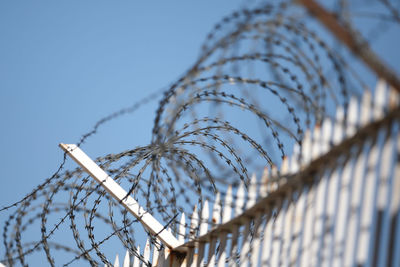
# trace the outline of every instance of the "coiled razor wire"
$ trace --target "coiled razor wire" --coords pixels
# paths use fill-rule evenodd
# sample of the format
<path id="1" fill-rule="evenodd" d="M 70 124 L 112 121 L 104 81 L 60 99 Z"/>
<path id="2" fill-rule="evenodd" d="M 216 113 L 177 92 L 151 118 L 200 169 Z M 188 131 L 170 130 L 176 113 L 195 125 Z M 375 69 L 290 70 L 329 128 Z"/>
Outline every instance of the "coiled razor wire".
<path id="1" fill-rule="evenodd" d="M 205 200 L 213 201 L 217 192 L 224 194 L 228 185 L 235 187 L 240 183 L 249 184 L 250 172 L 259 172 L 265 168 L 277 168 L 295 143 L 301 149 L 304 130 L 318 124 L 327 116 L 332 116 L 336 106 L 340 105 L 346 107 L 350 94 L 359 94 L 365 87 L 364 81 L 358 78 L 351 66 L 316 33 L 307 26 L 308 21 L 300 15 L 296 6 L 284 2 L 276 6 L 265 5 L 255 9 L 236 12 L 222 19 L 208 35 L 202 47 L 199 59 L 184 75 L 164 91 L 155 116 L 151 144 L 98 158 L 96 162 L 154 216 L 175 233 L 179 226 L 179 213 L 191 214 L 195 206 L 202 208 Z M 143 257 L 137 248 L 139 237 L 147 234 L 138 221 L 134 219 L 80 168 L 65 171 L 66 154 L 55 174 L 20 201 L 3 208 L 2 212 L 15 208 L 5 223 L 3 229 L 4 260 L 8 266 L 18 265 L 27 266 L 31 256 L 45 257 L 51 266 L 69 265 L 78 261 L 85 261 L 94 266 L 101 264 L 111 265 L 104 248 L 111 239 L 116 239 L 134 256 L 144 261 Z M 124 114 L 130 114 L 160 94 L 156 92 L 127 109 L 123 109 L 100 120 L 89 133 L 85 134 L 79 142 L 79 147 L 105 123 Z M 23 237 L 28 231 L 38 233 L 36 240 L 27 240 Z M 159 249 L 163 246 L 151 235 L 151 243 Z M 390 4 L 390 11 L 393 17 L 398 18 L 397 10 Z M 72 232 L 72 236 L 65 238 L 64 232 Z"/>

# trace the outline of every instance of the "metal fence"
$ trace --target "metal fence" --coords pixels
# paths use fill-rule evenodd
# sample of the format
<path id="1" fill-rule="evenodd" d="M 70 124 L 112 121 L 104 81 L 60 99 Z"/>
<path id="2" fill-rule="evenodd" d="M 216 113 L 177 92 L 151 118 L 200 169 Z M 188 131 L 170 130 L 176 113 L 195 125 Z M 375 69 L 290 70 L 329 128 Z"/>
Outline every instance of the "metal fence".
<path id="1" fill-rule="evenodd" d="M 188 219 L 182 213 L 178 233 L 172 233 L 170 229 L 164 229 L 164 238 L 159 240 L 166 246 L 156 246 L 157 242 L 147 241 L 143 250 L 136 248 L 142 258 L 133 257 L 127 251 L 122 266 L 230 266 L 235 265 L 250 266 L 400 266 L 400 233 L 399 209 L 400 205 L 400 114 L 398 94 L 388 88 L 384 82 L 380 81 L 373 95 L 366 90 L 361 99 L 351 98 L 348 108 L 337 108 L 336 118 L 327 118 L 312 130 L 306 132 L 301 151 L 296 145 L 292 156 L 283 160 L 280 169 L 265 170 L 261 178 L 253 176 L 247 189 L 243 183 L 235 191 L 229 185 L 223 198 L 217 194 L 214 203 L 205 202 L 201 210 L 195 209 Z M 145 226 L 155 234 L 152 238 L 159 238 L 155 226 L 144 221 Z M 114 266 L 120 266 L 118 254 Z M 145 220 L 140 213 L 137 218 Z"/>

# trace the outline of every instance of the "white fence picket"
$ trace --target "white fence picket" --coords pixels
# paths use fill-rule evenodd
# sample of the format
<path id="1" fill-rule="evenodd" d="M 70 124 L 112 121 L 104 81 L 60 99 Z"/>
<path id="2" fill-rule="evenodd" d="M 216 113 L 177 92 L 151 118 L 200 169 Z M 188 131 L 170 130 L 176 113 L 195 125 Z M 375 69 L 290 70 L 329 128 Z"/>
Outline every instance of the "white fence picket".
<path id="1" fill-rule="evenodd" d="M 251 219 L 246 217 L 243 224 L 244 225 L 244 229 L 242 235 L 242 243 L 240 257 L 239 261 L 242 266 L 247 266 L 250 262 L 249 254 L 250 252 L 250 246 L 252 241 L 252 237 L 250 234 L 250 229 Z M 247 198 L 247 202 L 245 206 L 247 210 L 255 204 L 257 196 L 257 179 L 255 174 L 252 174 L 248 188 Z"/>
<path id="2" fill-rule="evenodd" d="M 339 182 L 340 186 L 337 208 L 337 215 L 336 220 L 334 224 L 334 239 L 332 244 L 333 246 L 333 265 L 338 267 L 343 266 L 341 261 L 343 257 L 344 252 L 347 224 L 347 219 L 350 201 L 350 194 L 352 177 L 353 161 L 351 153 L 345 162 L 343 169 L 341 173 Z"/>
<path id="3" fill-rule="evenodd" d="M 204 261 L 205 245 L 206 245 L 205 242 L 199 242 L 198 248 L 198 252 L 196 266 L 204 266 L 205 260 Z"/>
<path id="4" fill-rule="evenodd" d="M 264 167 L 264 169 L 261 178 L 260 196 L 262 198 L 267 196 L 268 192 L 269 175 L 269 171 L 267 167 Z"/>
<path id="5" fill-rule="evenodd" d="M 139 258 L 135 256 L 134 258 L 133 256 L 133 267 L 139 267 L 140 263 L 140 259 Z M 140 247 L 138 244 L 137 248 L 137 252 L 138 254 L 142 253 L 140 251 Z"/>
<path id="6" fill-rule="evenodd" d="M 308 188 L 306 187 L 300 188 L 302 189 L 297 190 L 296 194 L 298 194 L 298 198 L 295 202 L 294 211 L 295 215 L 293 225 L 294 223 L 293 230 L 293 237 L 290 254 L 290 264 L 293 265 L 298 262 L 299 253 L 301 248 L 301 237 L 303 230 L 304 221 L 305 215 L 304 217 L 306 206 L 305 202 L 307 197 L 308 192 Z"/>
<path id="7" fill-rule="evenodd" d="M 312 253 L 311 262 L 311 266 L 319 266 L 321 259 L 321 249 L 323 245 L 322 241 L 323 241 L 324 230 L 325 224 L 325 212 L 327 203 L 326 199 L 328 181 L 327 176 L 325 171 L 324 174 L 317 185 L 315 191 L 316 191 L 315 202 L 315 208 L 314 225 L 312 231 L 313 237 L 311 245 L 311 255 Z"/>
<path id="8" fill-rule="evenodd" d="M 194 240 L 196 237 L 197 229 L 199 225 L 199 218 L 198 214 L 197 205 L 195 205 L 194 208 L 191 218 L 190 224 L 189 235 L 189 240 Z M 195 265 L 197 262 L 197 258 L 195 258 L 195 247 L 189 247 L 187 259 L 187 265 L 190 266 L 195 266 Z"/>
<path id="9" fill-rule="evenodd" d="M 248 187 L 247 201 L 246 205 L 246 209 L 248 209 L 252 207 L 255 204 L 257 196 L 257 190 L 258 188 L 257 183 L 257 179 L 256 174 L 253 174 L 251 177 L 249 186 Z"/>
<path id="10" fill-rule="evenodd" d="M 272 237 L 273 232 L 272 231 L 273 221 L 274 219 L 272 213 L 274 212 L 269 208 L 271 207 L 266 207 L 268 210 L 266 216 L 267 216 L 264 231 L 264 238 L 262 248 L 263 248 L 263 252 L 261 255 L 261 266 L 270 266 L 270 260 L 272 244 L 273 236 Z"/>
<path id="11" fill-rule="evenodd" d="M 186 234 L 186 227 L 185 214 L 183 213 L 182 212 L 181 217 L 178 230 L 178 241 L 182 244 L 184 243 Z"/>
<path id="12" fill-rule="evenodd" d="M 250 218 L 245 218 L 244 223 L 243 222 L 244 228 L 242 234 L 242 243 L 240 248 L 239 259 L 239 264 L 242 266 L 247 266 L 249 263 L 248 252 L 249 254 L 250 248 L 251 239 L 250 230 L 250 226 L 251 222 Z"/>
<path id="13" fill-rule="evenodd" d="M 221 208 L 220 194 L 221 193 L 217 192 L 214 203 L 212 211 L 212 218 L 211 216 L 212 222 L 212 226 L 213 228 L 220 224 L 221 216 L 221 212 L 222 206 Z M 207 266 L 214 266 L 216 261 L 216 244 L 218 240 L 218 236 L 212 236 L 209 242 Z"/>
<path id="14" fill-rule="evenodd" d="M 284 237 L 284 243 L 282 256 L 283 260 L 282 262 L 282 266 L 290 266 L 290 252 L 292 244 L 293 235 L 295 219 L 295 215 L 294 211 L 295 209 L 293 201 L 293 191 L 294 190 L 290 189 L 287 196 L 288 202 L 287 213 L 285 217 L 284 228 L 285 229 L 283 239 Z"/>
<path id="15" fill-rule="evenodd" d="M 149 237 L 147 240 L 144 248 L 143 259 L 146 263 L 150 262 L 150 246 Z"/>
<path id="16" fill-rule="evenodd" d="M 312 136 L 311 151 L 311 159 L 314 160 L 320 155 L 321 149 L 321 132 L 320 125 L 316 125 L 313 132 Z"/>
<path id="17" fill-rule="evenodd" d="M 268 193 L 273 192 L 277 190 L 279 181 L 277 180 L 279 176 L 279 172 L 277 166 L 272 164 L 270 172 L 271 181 L 268 183 L 267 190 Z"/>
<path id="18" fill-rule="evenodd" d="M 190 224 L 189 235 L 189 239 L 192 240 L 196 238 L 197 229 L 199 225 L 199 218 L 198 214 L 197 205 L 195 205 L 194 208 L 191 218 Z"/>
<path id="19" fill-rule="evenodd" d="M 201 236 L 207 233 L 208 229 L 209 211 L 209 209 L 208 200 L 205 200 L 204 204 L 201 211 L 201 216 L 199 230 L 199 236 Z"/>
<path id="20" fill-rule="evenodd" d="M 208 201 L 206 200 L 203 205 L 200 218 L 199 235 L 200 236 L 202 236 L 206 234 L 208 230 L 209 209 Z M 197 266 L 203 266 L 205 262 L 204 256 L 206 243 L 204 242 L 200 242 L 199 244 L 197 260 Z"/>
<path id="21" fill-rule="evenodd" d="M 364 126 L 368 124 L 371 120 L 372 114 L 372 93 L 369 91 L 365 91 L 362 97 L 360 109 L 360 126 Z"/>
<path id="22" fill-rule="evenodd" d="M 390 138 L 391 134 L 390 129 L 387 129 L 386 136 L 382 151 L 380 168 L 378 176 L 379 182 L 378 194 L 377 199 L 377 215 L 376 213 L 377 220 L 377 224 L 375 238 L 376 238 L 375 243 L 380 246 L 374 248 L 376 256 L 374 257 L 373 264 L 376 263 L 376 266 L 384 266 L 386 262 L 386 258 L 387 254 L 385 253 L 387 250 L 388 237 L 389 233 L 389 209 L 388 207 L 390 199 L 391 191 L 391 185 L 390 172 L 393 162 L 391 159 L 393 158 L 393 153 L 395 146 L 394 138 Z"/>
<path id="23" fill-rule="evenodd" d="M 232 187 L 233 186 L 229 185 L 227 190 L 226 193 L 223 210 L 222 217 L 222 223 L 226 223 L 227 222 L 231 219 L 232 213 L 233 202 L 232 193 Z"/>
<path id="24" fill-rule="evenodd" d="M 343 140 L 344 132 L 343 128 L 344 124 L 344 110 L 341 106 L 337 108 L 336 113 L 336 119 L 334 123 L 333 139 L 332 140 L 334 145 L 337 145 Z"/>
<path id="25" fill-rule="evenodd" d="M 238 248 L 239 228 L 236 224 L 232 228 L 232 237 L 230 250 L 229 257 L 229 265 L 234 264 L 235 264 L 235 259 Z M 231 210 L 234 208 L 235 212 L 235 216 L 241 214 L 244 196 L 244 186 L 243 182 L 241 182 L 238 189 L 236 193 L 236 200 L 234 204 L 235 206 L 231 208 L 232 207 L 228 208 Z M 229 206 L 225 205 L 225 209 Z"/>
<path id="26" fill-rule="evenodd" d="M 214 203 L 212 211 L 212 226 L 215 227 L 220 224 L 221 220 L 221 213 L 222 207 L 220 198 L 220 194 L 221 193 L 217 192 Z"/>
<path id="27" fill-rule="evenodd" d="M 243 210 L 245 197 L 245 186 L 243 182 L 244 181 L 241 181 L 238 188 L 236 193 L 235 204 L 235 216 L 237 216 L 241 214 Z"/>
<path id="28" fill-rule="evenodd" d="M 280 174 L 282 175 L 280 176 L 284 176 L 288 174 L 289 174 L 290 169 L 289 164 L 290 162 L 288 157 L 286 156 L 284 156 L 282 160 Z"/>
<path id="29" fill-rule="evenodd" d="M 238 249 L 239 230 L 239 226 L 235 224 L 232 228 L 232 234 L 231 245 L 229 255 L 229 260 L 228 265 L 231 266 L 236 265 L 236 260 Z"/>
<path id="30" fill-rule="evenodd" d="M 302 142 L 301 159 L 302 159 L 301 166 L 303 167 L 307 165 L 310 162 L 311 158 L 311 141 L 312 143 L 311 136 L 311 132 L 308 128 L 305 132 L 304 137 Z"/>
<path id="31" fill-rule="evenodd" d="M 358 101 L 355 97 L 351 97 L 349 104 L 347 116 L 346 136 L 348 138 L 352 136 L 356 133 L 356 130 L 358 127 L 359 114 L 358 109 Z"/>
<path id="32" fill-rule="evenodd" d="M 362 147 L 360 152 L 355 163 L 354 171 L 352 179 L 353 179 L 353 184 L 351 197 L 350 204 L 350 210 L 348 226 L 348 233 L 346 237 L 345 247 L 344 252 L 344 266 L 355 266 L 355 253 L 356 245 L 358 237 L 360 221 L 361 207 L 362 206 L 361 199 L 363 193 L 363 189 L 365 186 L 364 171 L 366 163 L 365 147 L 368 147 L 368 142 L 367 145 Z"/>
<path id="33" fill-rule="evenodd" d="M 123 263 L 123 267 L 130 267 L 130 257 L 128 249 L 125 254 L 124 260 Z"/>
<path id="34" fill-rule="evenodd" d="M 220 243 L 219 246 L 219 253 L 217 261 L 217 267 L 221 267 L 225 266 L 226 262 L 227 255 L 226 252 L 227 238 L 228 232 L 226 231 L 222 231 L 219 236 Z"/>
<path id="35" fill-rule="evenodd" d="M 273 235 L 274 240 L 273 244 L 274 248 L 274 257 L 272 261 L 273 266 L 281 266 L 282 264 L 282 259 L 283 249 L 284 237 L 283 239 L 285 228 L 284 230 L 284 225 L 286 214 L 287 216 L 288 199 L 287 197 L 283 197 L 280 201 L 280 205 L 276 205 L 280 208 L 279 209 L 276 216 L 275 223 L 276 224 L 274 236 Z"/>
<path id="36" fill-rule="evenodd" d="M 112 266 L 116 267 L 119 267 L 119 256 L 120 255 L 116 254 L 115 261 L 114 260 L 114 265 Z"/>
<path id="37" fill-rule="evenodd" d="M 301 257 L 301 266 L 309 266 L 310 254 L 310 249 L 312 237 L 312 231 L 313 221 L 315 206 L 314 207 L 315 201 L 315 191 L 310 188 L 309 188 L 306 200 L 305 215 L 305 219 L 303 223 L 302 235 L 302 239 L 301 248 L 299 256 Z"/>
<path id="38" fill-rule="evenodd" d="M 373 116 L 374 120 L 378 120 L 382 118 L 384 114 L 384 110 L 386 102 L 387 85 L 385 81 L 383 80 L 379 80 L 375 89 L 374 99 L 373 104 Z"/>
<path id="39" fill-rule="evenodd" d="M 153 248 L 152 264 L 151 266 L 158 266 L 159 260 L 160 255 L 159 250 L 155 245 Z"/>
<path id="40" fill-rule="evenodd" d="M 365 188 L 363 193 L 361 217 L 360 234 L 358 245 L 356 264 L 358 265 L 362 265 L 366 262 L 368 255 L 368 247 L 371 231 L 371 224 L 373 213 L 373 208 L 375 181 L 375 172 L 377 164 L 379 153 L 379 147 L 376 146 L 374 141 L 371 147 L 369 154 L 367 166 L 367 171 L 365 175 Z"/>
<path id="41" fill-rule="evenodd" d="M 300 147 L 298 143 L 295 143 L 293 149 L 293 154 L 291 158 L 290 167 L 290 172 L 293 173 L 297 173 L 299 169 L 300 165 L 300 161 L 299 163 L 300 157 Z"/>
<path id="42" fill-rule="evenodd" d="M 382 129 L 378 135 L 377 140 L 379 147 L 379 152 L 378 159 L 376 163 L 376 167 L 373 174 L 374 180 L 374 187 L 373 194 L 369 195 L 373 198 L 371 213 L 371 218 L 369 227 L 370 231 L 368 240 L 367 265 L 375 264 L 378 261 L 376 243 L 378 238 L 377 235 L 379 235 L 380 228 L 382 216 L 380 207 L 379 198 L 380 192 L 384 190 L 385 187 L 384 182 L 382 182 L 379 176 L 379 170 L 382 163 L 382 157 L 385 146 L 380 145 L 381 137 L 386 134 Z"/>
<path id="43" fill-rule="evenodd" d="M 331 119 L 327 117 L 323 120 L 322 125 L 321 144 L 321 149 L 320 153 L 323 154 L 327 153 L 331 145 L 330 145 L 332 133 L 332 123 Z"/>

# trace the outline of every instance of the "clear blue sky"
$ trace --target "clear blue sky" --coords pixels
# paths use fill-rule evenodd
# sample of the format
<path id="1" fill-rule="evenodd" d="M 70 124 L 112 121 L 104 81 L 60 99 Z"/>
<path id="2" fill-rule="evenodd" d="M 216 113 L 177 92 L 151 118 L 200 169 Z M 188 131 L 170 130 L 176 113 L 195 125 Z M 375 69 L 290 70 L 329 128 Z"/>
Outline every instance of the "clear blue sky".
<path id="1" fill-rule="evenodd" d="M 164 1 L 148 3 L 131 1 L 33 1 L 29 2 L 9 1 L 0 1 L 0 110 L 1 148 L 0 165 L 3 184 L 0 188 L 0 201 L 1 205 L 18 200 L 54 171 L 62 158 L 62 152 L 57 146 L 59 142 L 72 143 L 77 142 L 82 134 L 88 131 L 98 119 L 114 111 L 132 104 L 141 98 L 171 83 L 194 62 L 199 53 L 200 46 L 207 33 L 219 19 L 241 5 L 241 1 L 227 1 Z M 118 120 L 100 131 L 100 140 L 108 140 L 99 149 L 104 154 L 126 149 L 128 145 L 141 145 L 149 143 L 156 101 L 140 114 L 123 122 L 128 124 L 114 132 L 110 128 L 118 124 Z M 91 155 L 99 155 L 96 147 L 90 148 L 90 139 L 86 148 Z"/>

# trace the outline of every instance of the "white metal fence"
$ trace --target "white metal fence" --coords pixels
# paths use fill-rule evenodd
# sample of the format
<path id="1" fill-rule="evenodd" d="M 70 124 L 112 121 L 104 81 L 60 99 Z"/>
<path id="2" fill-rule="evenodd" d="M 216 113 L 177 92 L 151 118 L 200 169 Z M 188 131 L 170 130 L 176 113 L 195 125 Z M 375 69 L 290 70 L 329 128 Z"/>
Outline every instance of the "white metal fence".
<path id="1" fill-rule="evenodd" d="M 388 89 L 384 82 L 379 81 L 374 95 L 366 91 L 361 99 L 352 98 L 347 109 L 339 108 L 335 118 L 326 118 L 323 123 L 305 134 L 302 151 L 295 147 L 292 157 L 283 159 L 281 169 L 266 170 L 258 180 L 254 174 L 247 191 L 242 183 L 234 193 L 230 186 L 223 197 L 217 196 L 213 204 L 206 202 L 201 210 L 195 209 L 188 219 L 182 214 L 178 233 L 173 234 L 170 230 L 166 236 L 175 235 L 179 245 L 164 249 L 157 248 L 148 239 L 142 250 L 139 246 L 136 251 L 142 256 L 140 260 L 127 252 L 122 263 L 117 255 L 114 266 L 216 266 L 236 265 L 248 266 L 400 266 L 400 221 L 399 217 L 400 201 L 400 114 L 398 93 Z"/>

